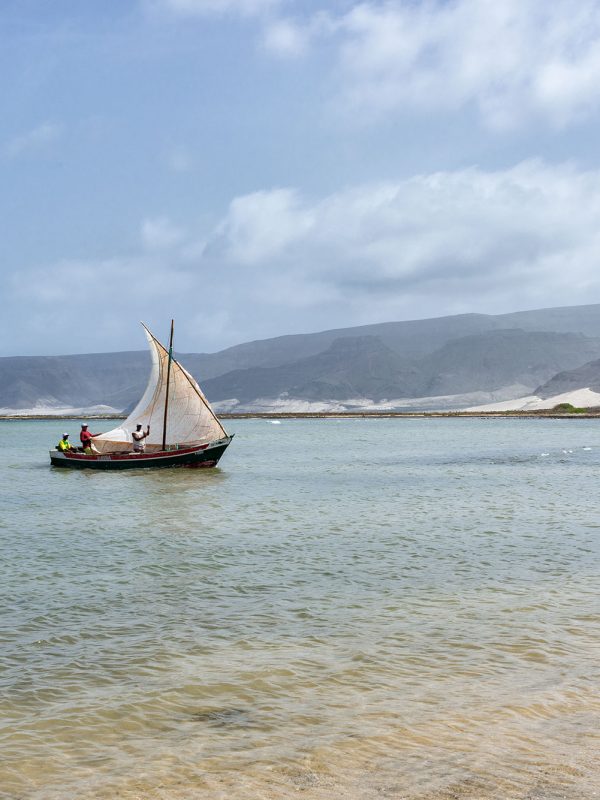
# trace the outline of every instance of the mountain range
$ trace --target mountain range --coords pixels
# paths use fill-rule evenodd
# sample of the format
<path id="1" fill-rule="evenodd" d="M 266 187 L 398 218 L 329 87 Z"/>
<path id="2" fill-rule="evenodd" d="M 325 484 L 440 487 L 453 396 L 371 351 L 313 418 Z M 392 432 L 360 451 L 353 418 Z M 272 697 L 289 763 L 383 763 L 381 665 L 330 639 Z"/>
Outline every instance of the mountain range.
<path id="1" fill-rule="evenodd" d="M 417 404 L 423 408 L 472 406 L 473 398 L 504 400 L 533 393 L 545 397 L 583 387 L 600 388 L 600 304 L 527 311 L 501 315 L 470 314 L 411 321 L 392 322 L 306 334 L 298 334 L 245 343 L 213 354 L 199 353 L 177 354 L 177 358 L 200 382 L 209 400 L 222 410 L 355 408 L 375 405 L 402 408 Z M 136 402 L 146 385 L 150 363 L 147 351 L 96 354 L 0 358 L 0 409 L 5 411 L 103 407 L 122 411 Z"/>

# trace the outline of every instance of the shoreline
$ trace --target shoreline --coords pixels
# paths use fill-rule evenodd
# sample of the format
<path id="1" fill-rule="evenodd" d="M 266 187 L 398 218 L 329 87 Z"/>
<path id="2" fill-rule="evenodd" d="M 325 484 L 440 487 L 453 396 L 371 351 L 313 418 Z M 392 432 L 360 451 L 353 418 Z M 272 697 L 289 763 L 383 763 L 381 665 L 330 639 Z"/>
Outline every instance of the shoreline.
<path id="1" fill-rule="evenodd" d="M 592 410 L 582 413 L 560 413 L 552 410 L 518 411 L 462 411 L 373 411 L 321 412 L 233 412 L 217 414 L 218 418 L 223 420 L 252 419 L 280 420 L 285 419 L 360 419 L 429 418 L 531 418 L 554 419 L 592 419 L 600 418 L 600 410 Z M 83 418 L 94 421 L 109 420 L 125 420 L 127 415 L 72 415 L 24 414 L 0 415 L 0 420 L 69 420 Z"/>

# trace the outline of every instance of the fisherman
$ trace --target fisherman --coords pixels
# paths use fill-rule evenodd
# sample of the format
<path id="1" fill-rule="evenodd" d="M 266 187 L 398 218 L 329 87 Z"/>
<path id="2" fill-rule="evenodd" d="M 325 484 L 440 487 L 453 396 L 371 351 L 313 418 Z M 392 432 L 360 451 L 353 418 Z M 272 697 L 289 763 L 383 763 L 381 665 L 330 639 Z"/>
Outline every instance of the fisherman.
<path id="1" fill-rule="evenodd" d="M 149 435 L 150 431 L 150 427 L 149 423 L 145 432 L 144 432 L 142 428 L 142 424 L 137 423 L 136 427 L 136 431 L 132 431 L 133 445 L 133 451 L 139 453 L 143 453 L 145 449 L 145 444 L 144 439 Z"/>
<path id="2" fill-rule="evenodd" d="M 88 455 L 95 454 L 99 452 L 92 441 L 93 437 L 101 435 L 100 433 L 94 434 L 88 431 L 88 425 L 82 422 L 80 435 L 80 439 L 82 446 L 83 452 Z"/>
<path id="3" fill-rule="evenodd" d="M 57 446 L 57 449 L 62 452 L 66 452 L 71 451 L 77 449 L 68 441 L 69 433 L 63 433 L 63 436 Z"/>

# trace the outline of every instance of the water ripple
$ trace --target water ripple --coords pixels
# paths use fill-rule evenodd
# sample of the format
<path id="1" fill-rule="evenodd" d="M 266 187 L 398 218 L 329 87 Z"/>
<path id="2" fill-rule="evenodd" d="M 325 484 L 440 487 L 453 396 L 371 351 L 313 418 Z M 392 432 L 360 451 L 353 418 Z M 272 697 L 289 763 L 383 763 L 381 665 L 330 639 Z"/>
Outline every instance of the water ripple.
<path id="1" fill-rule="evenodd" d="M 52 421 L 3 424 L 5 465 L 0 473 L 2 555 L 0 681 L 2 693 L 0 797 L 10 800 L 102 800 L 279 799 L 403 798 L 407 800 L 547 800 L 591 798 L 600 789 L 599 746 L 600 606 L 597 593 L 600 543 L 596 496 L 600 449 L 595 447 L 593 419 L 562 427 L 549 420 L 416 420 L 288 421 L 279 427 L 249 420 L 236 423 L 236 437 L 219 470 L 89 474 L 54 471 L 40 462 L 39 444 L 56 433 Z"/>

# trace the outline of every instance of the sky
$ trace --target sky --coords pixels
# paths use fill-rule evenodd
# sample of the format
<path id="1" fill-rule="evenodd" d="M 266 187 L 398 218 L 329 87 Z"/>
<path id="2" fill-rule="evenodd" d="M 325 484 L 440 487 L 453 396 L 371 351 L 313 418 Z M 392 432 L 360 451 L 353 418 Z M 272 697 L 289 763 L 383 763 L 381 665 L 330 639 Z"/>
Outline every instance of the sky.
<path id="1" fill-rule="evenodd" d="M 195 0 L 2 0 L 0 7 L 0 355 L 44 355 L 143 349 L 142 320 L 163 340 L 174 317 L 179 352 L 212 352 L 253 339 L 388 321 L 473 312 L 490 313 L 600 302 L 600 9 L 596 0 Z"/>

